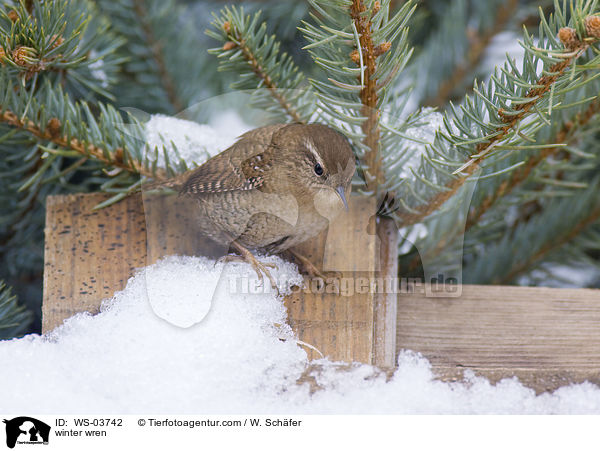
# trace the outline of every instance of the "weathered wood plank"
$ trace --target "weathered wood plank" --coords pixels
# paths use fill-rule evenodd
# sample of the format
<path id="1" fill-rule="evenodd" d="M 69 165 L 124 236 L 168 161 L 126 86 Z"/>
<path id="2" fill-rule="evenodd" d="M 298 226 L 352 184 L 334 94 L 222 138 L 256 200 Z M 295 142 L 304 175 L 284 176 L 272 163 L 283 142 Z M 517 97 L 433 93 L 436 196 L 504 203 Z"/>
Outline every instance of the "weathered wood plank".
<path id="1" fill-rule="evenodd" d="M 128 200 L 115 209 L 92 211 L 93 207 L 106 196 L 100 195 L 69 195 L 67 196 L 48 196 L 46 203 L 45 257 L 42 315 L 43 331 L 48 331 L 61 324 L 64 319 L 78 312 L 87 311 L 93 313 L 97 312 L 101 300 L 112 296 L 115 291 L 123 288 L 127 280 L 137 267 L 143 267 L 146 263 L 145 219 L 140 198 Z"/>
<path id="2" fill-rule="evenodd" d="M 459 379 L 467 368 L 494 381 L 515 375 L 525 384 L 539 391 L 550 390 L 572 382 L 592 381 L 600 384 L 600 290 L 584 289 L 558 289 L 529 287 L 465 286 L 459 298 L 428 298 L 421 294 L 400 295 L 398 302 L 397 350 L 408 349 L 419 352 L 429 359 L 435 372 L 444 380 Z"/>
<path id="3" fill-rule="evenodd" d="M 397 273 L 396 258 L 391 256 L 390 250 L 397 248 L 397 233 L 393 221 L 381 221 L 375 226 L 376 205 L 373 199 L 363 198 L 352 198 L 349 214 L 339 218 L 330 225 L 329 230 L 323 233 L 314 241 L 308 242 L 298 247 L 299 251 L 328 270 L 341 272 L 343 282 L 347 283 L 351 291 L 340 289 L 341 295 L 327 293 L 327 285 L 324 293 L 319 293 L 316 287 L 289 296 L 286 300 L 290 324 L 299 335 L 299 339 L 316 346 L 323 354 L 339 360 L 363 362 L 391 368 L 395 364 L 396 294 L 377 294 L 368 289 L 360 293 L 355 292 L 360 280 L 368 283 L 372 277 L 392 276 Z M 319 358 L 318 353 L 307 349 L 310 358 Z"/>
<path id="4" fill-rule="evenodd" d="M 374 347 L 373 364 L 383 368 L 392 368 L 396 366 L 397 351 L 396 347 L 398 294 L 391 291 L 384 291 L 375 294 L 375 299 Z M 380 246 L 379 261 L 381 266 L 376 275 L 382 277 L 388 276 L 394 278 L 398 275 L 398 258 L 397 254 L 398 244 L 398 230 L 394 221 L 381 219 L 377 226 L 377 234 Z"/>
<path id="5" fill-rule="evenodd" d="M 106 209 L 93 212 L 93 207 L 107 197 L 101 194 L 48 197 L 47 208 L 43 314 L 43 332 L 51 330 L 72 314 L 83 311 L 96 312 L 102 300 L 123 288 L 135 269 L 152 263 L 162 256 L 175 254 L 221 256 L 225 251 L 194 232 L 194 209 L 185 205 L 185 199 L 170 197 L 143 198 L 132 196 Z M 395 296 L 374 295 L 370 292 L 353 296 L 340 296 L 336 293 L 305 290 L 286 298 L 290 322 L 300 339 L 316 347 L 325 355 L 335 360 L 358 361 L 392 367 L 395 359 L 395 313 Z M 353 282 L 359 274 L 363 278 L 372 277 L 374 268 L 381 267 L 391 275 L 395 270 L 395 259 L 385 253 L 385 261 L 376 261 L 380 248 L 389 248 L 389 243 L 380 244 L 380 238 L 371 232 L 375 203 L 370 199 L 352 198 L 350 205 L 351 211 L 314 240 L 303 244 L 299 250 L 319 266 L 325 262 L 325 270 L 343 269 L 344 276 Z M 377 226 L 377 233 L 396 246 L 396 235 L 388 225 Z M 318 353 L 308 350 L 312 357 L 319 357 Z"/>

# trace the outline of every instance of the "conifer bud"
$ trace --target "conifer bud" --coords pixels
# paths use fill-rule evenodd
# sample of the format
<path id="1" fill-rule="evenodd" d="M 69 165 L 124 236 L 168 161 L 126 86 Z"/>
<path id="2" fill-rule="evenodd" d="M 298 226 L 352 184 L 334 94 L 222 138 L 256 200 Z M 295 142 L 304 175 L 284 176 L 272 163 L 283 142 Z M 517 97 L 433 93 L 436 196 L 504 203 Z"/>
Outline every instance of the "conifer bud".
<path id="1" fill-rule="evenodd" d="M 58 118 L 52 117 L 54 118 L 49 119 L 46 128 L 52 138 L 57 138 L 60 134 L 61 127 L 61 123 Z"/>
<path id="2" fill-rule="evenodd" d="M 588 16 L 585 21 L 586 32 L 589 37 L 600 39 L 600 16 Z"/>
<path id="3" fill-rule="evenodd" d="M 226 51 L 233 49 L 236 45 L 234 42 L 230 41 L 229 41 L 225 43 L 222 48 L 225 52 Z"/>
<path id="4" fill-rule="evenodd" d="M 231 26 L 229 21 L 227 21 L 223 23 L 223 28 L 226 33 L 229 33 L 231 30 Z"/>
<path id="5" fill-rule="evenodd" d="M 381 8 L 381 4 L 379 0 L 375 1 L 373 7 L 372 12 L 372 16 L 374 16 L 379 12 Z"/>
<path id="6" fill-rule="evenodd" d="M 579 40 L 575 29 L 567 27 L 564 27 L 559 30 L 558 35 L 559 39 L 566 48 L 570 49 L 574 49 L 580 45 L 581 43 Z"/>
<path id="7" fill-rule="evenodd" d="M 19 17 L 18 13 L 14 10 L 10 10 L 7 15 L 10 20 L 14 23 L 15 22 L 19 19 Z"/>
<path id="8" fill-rule="evenodd" d="M 353 62 L 358 65 L 360 65 L 360 55 L 358 51 L 358 50 L 354 49 L 350 54 L 350 57 Z"/>
<path id="9" fill-rule="evenodd" d="M 64 43 L 64 38 L 61 36 L 57 36 L 56 34 L 51 37 L 51 42 L 53 42 L 52 47 L 53 49 L 59 46 L 63 43 Z"/>
<path id="10" fill-rule="evenodd" d="M 35 64 L 35 60 L 34 62 L 31 58 L 35 58 L 35 50 L 32 48 L 24 46 L 18 46 L 12 53 L 12 59 L 14 63 L 20 66 L 29 66 Z"/>
<path id="11" fill-rule="evenodd" d="M 385 42 L 379 45 L 374 49 L 374 53 L 376 57 L 377 57 L 390 50 L 391 46 L 391 42 Z"/>
<path id="12" fill-rule="evenodd" d="M 505 110 L 503 108 L 499 108 L 498 113 L 498 115 L 502 121 L 507 122 L 510 120 L 510 116 L 506 114 Z"/>

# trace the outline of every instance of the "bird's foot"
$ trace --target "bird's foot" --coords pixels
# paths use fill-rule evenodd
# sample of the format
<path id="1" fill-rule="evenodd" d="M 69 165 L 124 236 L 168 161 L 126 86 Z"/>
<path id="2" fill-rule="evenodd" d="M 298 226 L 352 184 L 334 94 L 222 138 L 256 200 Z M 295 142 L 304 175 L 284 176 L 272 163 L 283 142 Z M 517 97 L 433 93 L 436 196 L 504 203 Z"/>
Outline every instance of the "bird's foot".
<path id="1" fill-rule="evenodd" d="M 247 249 L 237 243 L 233 246 L 239 251 L 241 255 L 230 254 L 222 257 L 217 262 L 245 262 L 250 264 L 255 271 L 260 282 L 264 283 L 263 273 L 269 280 L 273 289 L 276 291 L 277 295 L 280 294 L 276 283 L 268 268 L 277 269 L 276 265 L 272 263 L 262 263 Z"/>

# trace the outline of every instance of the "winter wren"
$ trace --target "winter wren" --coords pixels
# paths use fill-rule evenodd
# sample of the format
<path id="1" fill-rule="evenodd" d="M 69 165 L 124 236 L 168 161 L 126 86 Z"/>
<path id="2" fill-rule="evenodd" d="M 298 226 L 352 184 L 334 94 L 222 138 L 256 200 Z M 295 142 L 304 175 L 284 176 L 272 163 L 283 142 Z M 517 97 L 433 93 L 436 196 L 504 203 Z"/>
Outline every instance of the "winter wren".
<path id="1" fill-rule="evenodd" d="M 354 155 L 346 138 L 327 126 L 318 124 L 279 124 L 258 128 L 242 135 L 235 144 L 169 185 L 176 188 L 180 194 L 197 200 L 199 210 L 197 217 L 200 232 L 219 243 L 232 246 L 240 252 L 242 258 L 252 264 L 262 280 L 261 270 L 273 281 L 267 269 L 252 254 L 250 250 L 269 253 L 280 253 L 289 249 L 305 266 L 308 262 L 289 248 L 315 236 L 327 227 L 329 219 L 346 208 L 355 166 Z"/>

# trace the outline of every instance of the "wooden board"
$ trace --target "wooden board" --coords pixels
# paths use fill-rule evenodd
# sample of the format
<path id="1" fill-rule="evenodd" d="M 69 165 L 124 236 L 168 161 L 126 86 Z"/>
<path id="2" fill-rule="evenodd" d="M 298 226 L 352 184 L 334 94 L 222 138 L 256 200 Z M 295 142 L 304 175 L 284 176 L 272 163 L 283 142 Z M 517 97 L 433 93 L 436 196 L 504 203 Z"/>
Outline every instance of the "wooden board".
<path id="1" fill-rule="evenodd" d="M 394 276 L 397 272 L 397 229 L 392 221 L 375 221 L 376 205 L 372 199 L 353 198 L 350 207 L 350 214 L 340 218 L 315 240 L 305 243 L 298 247 L 299 251 L 325 270 L 341 271 L 342 278 L 341 295 L 335 294 L 319 293 L 314 287 L 292 295 L 286 299 L 290 324 L 298 334 L 299 339 L 315 346 L 326 356 L 336 356 L 335 360 L 362 362 L 389 368 L 395 366 L 396 314 L 396 295 L 392 293 L 376 293 L 364 289 L 373 277 Z M 307 350 L 311 359 L 320 357 L 315 351 Z"/>
<path id="2" fill-rule="evenodd" d="M 398 301 L 398 350 L 408 349 L 422 353 L 432 364 L 435 373 L 443 380 L 458 380 L 467 368 L 495 382 L 503 378 L 517 376 L 523 383 L 539 392 L 553 389 L 574 382 L 590 381 L 600 385 L 600 290 L 586 289 L 559 289 L 528 287 L 464 286 L 460 298 L 428 298 L 422 295 L 400 295 Z"/>
<path id="3" fill-rule="evenodd" d="M 363 294 L 347 297 L 330 294 L 298 293 L 286 299 L 290 321 L 300 339 L 315 346 L 332 359 L 373 363 L 384 368 L 393 366 L 398 351 L 408 349 L 422 353 L 432 364 L 434 372 L 443 380 L 459 380 L 467 369 L 495 381 L 516 375 L 523 383 L 539 392 L 586 380 L 600 384 L 600 290 L 582 290 L 464 285 L 459 298 L 429 298 L 421 294 Z M 207 246 L 200 237 L 189 239 L 193 220 L 186 215 L 187 209 L 179 207 L 174 215 L 162 215 L 163 207 L 148 205 L 143 209 L 141 197 L 134 196 L 104 210 L 92 211 L 93 206 L 106 197 L 101 194 L 48 197 L 47 205 L 46 248 L 44 282 L 43 328 L 46 332 L 61 324 L 64 319 L 79 311 L 96 312 L 101 301 L 123 287 L 136 268 L 144 266 L 169 253 L 191 253 L 199 246 Z M 343 275 L 353 280 L 374 276 L 368 272 L 379 265 L 380 270 L 373 275 L 395 274 L 396 228 L 388 222 L 375 223 L 367 200 L 353 199 L 352 222 L 341 222 L 301 248 L 304 253 L 317 263 L 327 260 L 334 266 L 344 257 L 347 261 Z M 147 233 L 145 212 L 150 220 Z M 147 243 L 147 234 L 156 238 Z M 315 352 L 309 351 L 310 357 L 319 357 Z M 348 247 L 349 242 L 361 243 Z"/>
<path id="4" fill-rule="evenodd" d="M 107 197 L 102 193 L 63 196 L 50 196 L 47 200 L 44 287 L 42 315 L 43 331 L 48 333 L 66 318 L 80 311 L 97 312 L 101 302 L 123 288 L 136 269 L 153 263 L 162 256 L 174 254 L 196 255 L 201 248 L 203 254 L 218 256 L 227 251 L 194 233 L 193 209 L 184 204 L 185 200 L 174 197 L 143 198 L 139 195 L 132 196 L 110 207 L 95 212 L 92 208 Z M 391 367 L 395 363 L 396 315 L 395 296 L 368 293 L 345 297 L 337 294 L 301 291 L 286 299 L 290 323 L 301 340 L 310 344 L 333 360 L 357 361 Z M 365 278 L 386 274 L 391 275 L 397 272 L 396 260 L 386 249 L 396 249 L 396 233 L 392 223 L 384 221 L 374 226 L 375 203 L 371 200 L 354 197 L 350 203 L 350 213 L 342 216 L 326 231 L 298 249 L 320 267 L 323 262 L 327 263 L 325 270 L 333 270 L 342 262 L 343 276 L 353 280 L 358 276 Z M 310 357 L 320 357 L 317 353 L 309 350 Z M 375 267 L 381 270 L 374 274 Z"/>

